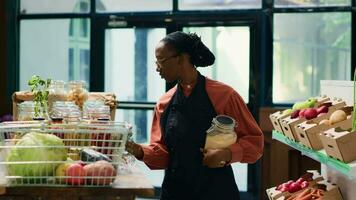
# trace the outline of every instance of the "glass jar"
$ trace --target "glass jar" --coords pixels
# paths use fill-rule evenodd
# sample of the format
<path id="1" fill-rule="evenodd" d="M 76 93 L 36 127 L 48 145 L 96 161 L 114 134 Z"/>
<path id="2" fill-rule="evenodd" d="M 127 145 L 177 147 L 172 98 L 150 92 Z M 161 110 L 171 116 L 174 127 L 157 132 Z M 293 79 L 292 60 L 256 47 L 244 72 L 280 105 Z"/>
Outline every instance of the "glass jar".
<path id="1" fill-rule="evenodd" d="M 54 101 L 52 105 L 52 109 L 50 113 L 50 117 L 52 121 L 52 123 L 63 123 L 63 121 L 65 117 L 67 112 L 66 108 L 65 101 Z"/>
<path id="2" fill-rule="evenodd" d="M 19 104 L 18 105 L 18 121 L 32 121 L 34 117 L 34 113 L 35 103 L 32 101 L 25 101 Z"/>
<path id="3" fill-rule="evenodd" d="M 73 101 L 76 105 L 78 105 L 81 110 L 83 106 L 85 101 L 88 99 L 88 95 L 89 95 L 85 85 L 85 82 L 83 81 L 72 81 L 68 83 L 69 90 L 68 99 L 69 101 Z"/>
<path id="4" fill-rule="evenodd" d="M 98 107 L 103 106 L 105 106 L 104 101 L 100 100 L 89 100 L 85 102 L 83 106 L 83 119 L 85 120 L 89 120 L 93 119 L 93 113 L 95 113 Z"/>
<path id="5" fill-rule="evenodd" d="M 101 105 L 96 107 L 92 110 L 91 117 L 92 120 L 109 121 L 110 119 L 110 107 L 106 105 Z"/>
<path id="6" fill-rule="evenodd" d="M 237 138 L 236 134 L 234 130 L 236 126 L 236 122 L 235 121 L 232 117 L 225 115 L 219 115 L 214 118 L 213 118 L 211 127 L 207 130 L 207 134 L 206 138 L 205 149 L 217 149 L 226 148 L 230 146 L 231 144 L 235 143 Z"/>

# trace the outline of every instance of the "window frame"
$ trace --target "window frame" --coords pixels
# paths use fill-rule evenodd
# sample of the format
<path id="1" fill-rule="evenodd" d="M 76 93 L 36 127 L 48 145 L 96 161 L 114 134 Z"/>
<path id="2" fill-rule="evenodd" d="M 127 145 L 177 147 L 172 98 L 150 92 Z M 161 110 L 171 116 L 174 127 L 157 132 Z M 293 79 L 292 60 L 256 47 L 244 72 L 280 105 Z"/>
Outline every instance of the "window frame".
<path id="1" fill-rule="evenodd" d="M 353 80 L 353 75 L 356 68 L 356 53 L 355 49 L 356 45 L 356 29 L 355 31 L 356 23 L 356 0 L 351 0 L 351 6 L 336 6 L 314 7 L 274 7 L 275 0 L 270 0 L 270 2 L 266 4 L 266 6 L 270 13 L 269 17 L 271 26 L 271 35 L 270 40 L 268 45 L 269 47 L 269 51 L 266 51 L 266 55 L 269 59 L 270 67 L 268 67 L 269 72 L 266 76 L 267 78 L 266 85 L 269 89 L 267 94 L 265 94 L 266 99 L 263 105 L 274 107 L 290 108 L 294 104 L 288 103 L 273 103 L 273 65 L 274 67 L 273 58 L 273 45 L 274 23 L 273 25 L 274 18 L 274 14 L 295 13 L 312 13 L 335 12 L 347 12 L 351 13 L 351 65 L 350 69 L 351 71 L 351 75 L 350 80 Z"/>

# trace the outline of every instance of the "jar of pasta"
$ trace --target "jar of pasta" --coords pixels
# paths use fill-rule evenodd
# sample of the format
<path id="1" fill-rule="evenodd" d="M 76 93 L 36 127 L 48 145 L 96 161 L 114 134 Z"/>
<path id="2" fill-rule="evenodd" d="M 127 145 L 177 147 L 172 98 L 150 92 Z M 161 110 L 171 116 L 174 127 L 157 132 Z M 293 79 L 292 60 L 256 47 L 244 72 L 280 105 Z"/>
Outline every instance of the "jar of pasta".
<path id="1" fill-rule="evenodd" d="M 236 142 L 237 136 L 234 130 L 236 126 L 236 122 L 235 121 L 232 117 L 225 115 L 219 115 L 214 118 L 213 118 L 211 127 L 207 130 L 205 149 L 217 149 L 226 148 Z"/>

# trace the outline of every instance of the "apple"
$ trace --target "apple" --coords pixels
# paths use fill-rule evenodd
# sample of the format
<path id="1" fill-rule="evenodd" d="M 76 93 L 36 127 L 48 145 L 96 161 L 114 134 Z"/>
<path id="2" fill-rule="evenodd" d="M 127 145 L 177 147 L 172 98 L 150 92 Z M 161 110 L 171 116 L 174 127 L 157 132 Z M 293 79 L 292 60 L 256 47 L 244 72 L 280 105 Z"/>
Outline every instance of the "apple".
<path id="1" fill-rule="evenodd" d="M 87 184 L 94 185 L 108 185 L 114 181 L 117 173 L 115 169 L 112 164 L 106 161 L 102 160 L 103 161 L 97 161 L 93 163 L 89 164 L 84 167 L 84 169 L 88 177 L 87 182 Z"/>
<path id="2" fill-rule="evenodd" d="M 289 187 L 288 192 L 293 193 L 300 190 L 301 189 L 301 185 L 300 184 L 295 182 L 296 183 L 292 183 Z"/>
<path id="3" fill-rule="evenodd" d="M 327 113 L 329 109 L 327 106 L 322 106 L 317 109 L 317 114 L 323 113 Z"/>
<path id="4" fill-rule="evenodd" d="M 65 177 L 66 175 L 66 171 L 70 165 L 69 163 L 63 163 L 61 164 L 56 167 L 55 174 L 56 178 L 59 183 L 65 183 L 64 175 Z"/>
<path id="5" fill-rule="evenodd" d="M 303 189 L 309 186 L 309 183 L 307 181 L 303 181 L 300 185 L 302 189 Z"/>
<path id="6" fill-rule="evenodd" d="M 290 189 L 287 187 L 280 187 L 282 188 L 278 191 L 285 192 L 286 192 Z"/>
<path id="7" fill-rule="evenodd" d="M 317 117 L 317 113 L 318 114 L 316 109 L 312 108 L 309 108 L 305 110 L 304 115 L 307 120 L 313 119 L 313 118 Z"/>
<path id="8" fill-rule="evenodd" d="M 282 184 L 281 184 L 277 186 L 276 189 L 277 190 L 279 191 L 282 187 Z"/>
<path id="9" fill-rule="evenodd" d="M 329 107 L 332 106 L 332 102 L 326 102 L 321 104 L 317 107 L 319 108 L 323 106 Z"/>
<path id="10" fill-rule="evenodd" d="M 291 119 L 294 119 L 299 117 L 300 110 L 298 109 L 294 111 L 291 115 Z"/>
<path id="11" fill-rule="evenodd" d="M 69 164 L 71 165 L 67 168 L 66 173 L 67 176 L 71 176 L 67 179 L 68 184 L 75 185 L 83 185 L 85 180 L 86 173 L 83 167 L 78 163 L 72 163 L 74 164 Z"/>
<path id="12" fill-rule="evenodd" d="M 304 118 L 306 116 L 304 116 L 306 109 L 302 109 L 304 110 L 300 110 L 299 114 L 299 118 Z"/>
<path id="13" fill-rule="evenodd" d="M 305 181 L 304 178 L 300 178 L 295 182 L 299 184 L 300 184 Z"/>
<path id="14" fill-rule="evenodd" d="M 327 114 L 328 113 L 320 113 L 316 116 L 319 117 L 320 117 Z"/>

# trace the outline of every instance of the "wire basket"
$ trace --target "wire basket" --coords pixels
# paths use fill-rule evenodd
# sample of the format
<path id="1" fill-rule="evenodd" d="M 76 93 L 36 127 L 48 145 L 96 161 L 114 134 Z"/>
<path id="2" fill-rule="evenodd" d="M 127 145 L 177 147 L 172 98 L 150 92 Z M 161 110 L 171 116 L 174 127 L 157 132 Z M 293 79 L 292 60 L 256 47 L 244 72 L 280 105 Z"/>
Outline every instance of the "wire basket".
<path id="1" fill-rule="evenodd" d="M 55 124 L 49 125 L 42 123 L 18 123 L 0 124 L 0 185 L 15 186 L 83 186 L 88 187 L 109 186 L 113 183 L 117 176 L 118 167 L 122 160 L 122 156 L 125 150 L 125 145 L 129 131 L 128 123 L 108 122 L 92 122 L 90 123 L 66 124 Z"/>

